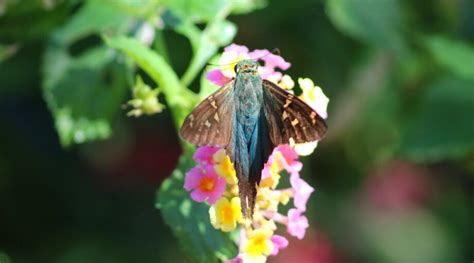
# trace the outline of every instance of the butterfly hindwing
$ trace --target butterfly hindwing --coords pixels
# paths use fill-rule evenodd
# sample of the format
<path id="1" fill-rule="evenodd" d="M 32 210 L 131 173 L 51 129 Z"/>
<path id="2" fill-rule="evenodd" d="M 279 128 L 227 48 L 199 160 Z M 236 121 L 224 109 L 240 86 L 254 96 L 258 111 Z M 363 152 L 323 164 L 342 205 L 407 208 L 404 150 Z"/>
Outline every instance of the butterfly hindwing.
<path id="1" fill-rule="evenodd" d="M 203 146 L 203 145 L 224 147 L 229 143 L 231 132 L 235 108 L 232 96 L 233 82 L 230 82 L 202 101 L 185 119 L 180 131 L 180 136 L 189 142 L 198 146 Z"/>
<path id="2" fill-rule="evenodd" d="M 317 114 L 317 112 L 304 102 L 292 94 L 284 90 L 268 80 L 263 80 L 263 99 L 265 115 L 268 123 L 269 133 L 272 143 L 276 145 L 288 143 L 291 137 L 297 143 L 303 143 L 319 140 L 326 134 L 327 127 L 323 118 Z"/>

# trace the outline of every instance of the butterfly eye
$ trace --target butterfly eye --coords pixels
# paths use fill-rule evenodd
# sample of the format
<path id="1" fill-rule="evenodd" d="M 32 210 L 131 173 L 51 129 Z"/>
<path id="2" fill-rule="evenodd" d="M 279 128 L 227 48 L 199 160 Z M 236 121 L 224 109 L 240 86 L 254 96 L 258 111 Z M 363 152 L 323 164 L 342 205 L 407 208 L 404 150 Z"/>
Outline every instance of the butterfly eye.
<path id="1" fill-rule="evenodd" d="M 237 63 L 234 67 L 234 72 L 237 73 L 238 71 L 238 67 Z"/>

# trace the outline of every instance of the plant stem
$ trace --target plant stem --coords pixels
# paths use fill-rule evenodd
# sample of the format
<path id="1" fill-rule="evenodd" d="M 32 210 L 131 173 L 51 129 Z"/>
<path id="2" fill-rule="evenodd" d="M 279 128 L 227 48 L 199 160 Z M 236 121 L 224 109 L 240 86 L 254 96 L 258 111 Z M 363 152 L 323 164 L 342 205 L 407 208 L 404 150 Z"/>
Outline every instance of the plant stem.
<path id="1" fill-rule="evenodd" d="M 170 59 L 168 54 L 168 50 L 165 42 L 162 30 L 156 29 L 155 32 L 155 39 L 153 47 L 164 59 L 169 65 L 170 63 Z"/>
<path id="2" fill-rule="evenodd" d="M 181 83 L 185 86 L 189 86 L 199 73 L 207 62 L 216 52 L 218 48 L 218 44 L 211 39 L 211 33 L 218 24 L 225 20 L 231 11 L 231 4 L 227 4 L 226 6 L 222 8 L 213 20 L 209 22 L 204 30 L 200 34 L 199 38 L 194 34 L 193 37 L 189 37 L 191 41 L 193 48 L 194 54 L 188 67 L 181 79 Z M 192 31 L 192 33 L 197 32 Z M 185 32 L 182 33 L 186 34 Z"/>

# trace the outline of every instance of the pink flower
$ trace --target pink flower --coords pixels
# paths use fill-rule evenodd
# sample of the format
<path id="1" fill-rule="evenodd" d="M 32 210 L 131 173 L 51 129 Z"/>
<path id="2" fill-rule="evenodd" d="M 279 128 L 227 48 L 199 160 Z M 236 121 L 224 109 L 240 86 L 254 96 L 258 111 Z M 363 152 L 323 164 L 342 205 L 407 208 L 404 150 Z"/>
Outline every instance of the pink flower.
<path id="1" fill-rule="evenodd" d="M 193 159 L 197 162 L 201 164 L 214 164 L 213 155 L 221 148 L 216 147 L 204 146 L 203 147 L 199 147 L 196 151 L 193 156 Z"/>
<path id="2" fill-rule="evenodd" d="M 235 44 L 234 43 L 224 48 L 225 53 L 226 52 L 235 52 L 239 54 L 246 53 L 248 53 L 249 49 L 246 46 Z"/>
<path id="3" fill-rule="evenodd" d="M 195 167 L 186 173 L 184 188 L 189 191 L 191 191 L 191 197 L 194 201 L 199 202 L 203 202 L 206 200 L 211 204 L 213 204 L 221 197 L 225 190 L 226 184 L 225 179 L 217 175 L 212 165 L 204 165 Z"/>
<path id="4" fill-rule="evenodd" d="M 302 239 L 304 237 L 306 230 L 309 226 L 309 224 L 307 219 L 303 214 L 302 216 L 302 211 L 300 211 L 296 209 L 291 209 L 288 211 L 288 215 L 287 230 L 289 234 L 298 238 L 298 239 Z"/>
<path id="5" fill-rule="evenodd" d="M 206 76 L 206 80 L 207 79 L 214 84 L 219 86 L 223 86 L 230 82 L 232 79 L 225 76 L 220 69 L 216 69 L 209 71 Z"/>
<path id="6" fill-rule="evenodd" d="M 277 146 L 275 150 L 279 151 L 282 154 L 284 163 L 283 162 L 282 167 L 285 167 L 286 170 L 291 173 L 299 172 L 302 168 L 302 163 L 298 161 L 298 155 L 293 148 L 286 144 L 285 145 L 281 145 Z"/>
<path id="7" fill-rule="evenodd" d="M 289 242 L 288 241 L 285 237 L 278 235 L 274 235 L 271 237 L 271 241 L 273 242 L 274 247 L 272 252 L 271 255 L 274 256 L 278 254 L 280 249 L 286 248 L 287 247 Z"/>
<path id="8" fill-rule="evenodd" d="M 247 59 L 260 60 L 264 61 L 264 65 L 259 67 L 259 73 L 263 79 L 266 79 L 275 83 L 278 83 L 282 77 L 282 72 L 276 71 L 276 67 L 282 70 L 286 70 L 292 65 L 287 62 L 280 56 L 276 55 L 265 49 L 257 49 L 250 52 L 246 46 L 232 44 L 224 49 L 224 51 L 219 60 L 220 68 L 212 70 L 207 73 L 206 78 L 211 82 L 219 86 L 222 86 L 230 82 L 235 76 L 234 68 L 237 63 L 242 60 Z"/>
<path id="9" fill-rule="evenodd" d="M 256 49 L 254 50 L 248 54 L 251 60 L 252 59 L 259 59 L 265 56 L 270 54 L 271 52 L 269 50 L 263 49 Z"/>
<path id="10" fill-rule="evenodd" d="M 291 65 L 290 63 L 284 60 L 281 56 L 270 53 L 262 58 L 262 59 L 265 63 L 265 67 L 279 68 L 283 70 L 287 70 Z"/>
<path id="11" fill-rule="evenodd" d="M 283 70 L 287 70 L 291 65 L 290 63 L 284 60 L 281 56 L 273 54 L 273 53 L 268 50 L 264 49 L 256 49 L 249 53 L 249 57 L 252 59 L 260 59 L 264 61 L 265 63 L 264 67 L 276 69 L 277 67 Z"/>
<path id="12" fill-rule="evenodd" d="M 297 209 L 303 212 L 306 211 L 306 205 L 309 198 L 311 194 L 314 190 L 309 184 L 302 179 L 300 177 L 298 173 L 292 173 L 290 177 L 290 183 L 292 187 L 293 194 L 294 200 L 294 204 Z"/>
<path id="13" fill-rule="evenodd" d="M 237 256 L 236 258 L 229 260 L 226 261 L 226 263 L 243 263 L 243 259 L 239 256 L 241 255 Z"/>

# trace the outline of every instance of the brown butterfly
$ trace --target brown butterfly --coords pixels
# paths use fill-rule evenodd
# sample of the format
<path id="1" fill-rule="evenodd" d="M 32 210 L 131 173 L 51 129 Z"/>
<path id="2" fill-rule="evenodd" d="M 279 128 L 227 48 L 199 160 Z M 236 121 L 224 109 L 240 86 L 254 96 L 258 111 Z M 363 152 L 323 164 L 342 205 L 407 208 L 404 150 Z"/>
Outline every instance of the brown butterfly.
<path id="1" fill-rule="evenodd" d="M 288 144 L 291 137 L 296 144 L 320 140 L 326 134 L 327 128 L 325 121 L 320 115 L 303 101 L 268 80 L 263 80 L 258 73 L 258 62 L 251 60 L 242 60 L 235 66 L 236 78 L 202 101 L 186 118 L 179 134 L 186 140 L 198 146 L 216 146 L 225 148 L 234 165 L 239 182 L 239 189 L 241 201 L 242 213 L 248 217 L 252 217 L 257 191 L 257 187 L 260 182 L 262 168 L 275 147 L 281 144 Z"/>

